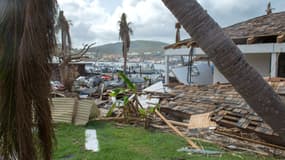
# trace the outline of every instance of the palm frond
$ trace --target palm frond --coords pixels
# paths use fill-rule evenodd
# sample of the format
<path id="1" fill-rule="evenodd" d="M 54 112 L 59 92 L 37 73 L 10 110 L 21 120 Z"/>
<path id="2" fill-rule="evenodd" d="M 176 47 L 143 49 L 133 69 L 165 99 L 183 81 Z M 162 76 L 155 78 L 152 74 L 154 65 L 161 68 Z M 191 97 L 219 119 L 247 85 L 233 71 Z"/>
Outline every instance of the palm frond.
<path id="1" fill-rule="evenodd" d="M 0 155 L 7 159 L 35 160 L 40 159 L 50 160 L 52 151 L 53 128 L 51 122 L 51 116 L 49 103 L 50 79 L 51 70 L 49 65 L 50 55 L 55 47 L 54 24 L 54 17 L 56 10 L 56 0 L 1 0 L 1 4 L 4 10 L 1 11 L 0 32 L 0 86 Z M 36 157 L 39 151 L 42 158 Z M 36 134 L 37 140 L 33 138 Z M 35 146 L 38 141 L 38 147 Z"/>

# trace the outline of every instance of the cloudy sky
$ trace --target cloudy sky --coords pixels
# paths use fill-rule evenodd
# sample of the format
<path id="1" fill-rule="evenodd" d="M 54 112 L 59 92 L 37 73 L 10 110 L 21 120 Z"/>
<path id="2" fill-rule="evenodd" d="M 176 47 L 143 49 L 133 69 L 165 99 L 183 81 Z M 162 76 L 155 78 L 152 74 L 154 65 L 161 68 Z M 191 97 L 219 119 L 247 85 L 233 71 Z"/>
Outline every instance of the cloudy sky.
<path id="1" fill-rule="evenodd" d="M 134 33 L 131 40 L 155 40 L 170 43 L 174 42 L 175 36 L 175 30 L 174 26 L 176 21 L 174 17 L 170 12 L 163 4 L 160 0 L 58 0 L 60 9 L 64 10 L 66 18 L 72 22 L 71 31 L 72 39 L 74 47 L 79 47 L 84 43 L 88 43 L 95 42 L 99 45 L 119 41 L 118 31 L 119 29 L 117 22 L 124 11 L 127 15 L 127 20 L 131 22 Z M 265 13 L 266 6 L 269 0 L 198 0 L 200 3 L 217 22 L 222 26 L 226 26 L 251 18 L 266 14 Z M 284 10 L 285 4 L 285 0 L 271 0 L 272 8 L 274 8 L 273 12 L 278 12 Z M 188 38 L 189 36 L 182 30 L 182 38 Z"/>

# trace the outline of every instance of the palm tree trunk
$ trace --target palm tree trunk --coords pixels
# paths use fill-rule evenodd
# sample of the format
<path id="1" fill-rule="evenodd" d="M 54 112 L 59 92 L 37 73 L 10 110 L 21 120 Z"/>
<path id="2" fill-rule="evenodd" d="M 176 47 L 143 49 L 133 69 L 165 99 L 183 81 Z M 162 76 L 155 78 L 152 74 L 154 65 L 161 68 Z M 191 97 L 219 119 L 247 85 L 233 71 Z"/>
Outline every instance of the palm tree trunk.
<path id="1" fill-rule="evenodd" d="M 64 31 L 61 31 L 61 41 L 62 39 L 61 44 L 62 42 L 61 47 L 62 47 L 61 50 L 64 57 L 65 55 L 66 49 L 65 51 L 66 45 L 66 40 L 65 39 L 66 35 Z"/>
<path id="2" fill-rule="evenodd" d="M 221 28 L 207 13 L 199 4 L 196 0 L 162 0 L 196 42 L 198 43 L 201 48 L 208 56 L 222 74 L 226 77 L 236 90 L 259 116 L 263 118 L 265 122 L 269 124 L 272 128 L 282 139 L 284 145 L 285 139 L 285 107 L 280 98 L 258 72 L 251 66 L 247 63 L 243 55 L 231 39 L 225 34 Z"/>
<path id="3" fill-rule="evenodd" d="M 124 39 L 123 44 L 123 60 L 124 58 L 123 70 L 124 74 L 126 74 L 127 66 L 127 44 L 125 43 L 127 43 Z"/>

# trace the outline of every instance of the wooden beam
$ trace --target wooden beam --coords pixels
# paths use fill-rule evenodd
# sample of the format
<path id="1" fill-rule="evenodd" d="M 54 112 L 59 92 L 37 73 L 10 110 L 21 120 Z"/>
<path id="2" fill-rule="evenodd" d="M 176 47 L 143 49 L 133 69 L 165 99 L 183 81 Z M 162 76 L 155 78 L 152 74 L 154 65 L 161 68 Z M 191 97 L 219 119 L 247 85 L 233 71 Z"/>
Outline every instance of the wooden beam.
<path id="1" fill-rule="evenodd" d="M 284 52 L 285 50 L 285 44 L 284 42 L 282 43 L 268 43 L 250 44 L 246 44 L 238 45 L 238 47 L 242 52 L 244 54 L 255 54 L 259 53 L 264 54 L 273 53 Z M 185 47 L 185 48 L 165 50 L 165 56 L 187 56 L 189 55 L 189 51 L 190 49 Z M 196 56 L 207 56 L 204 51 L 200 48 L 194 48 L 195 57 Z"/>
<path id="2" fill-rule="evenodd" d="M 160 113 L 156 108 L 155 111 L 155 112 L 167 125 L 180 136 L 186 140 L 190 145 L 191 146 L 196 149 L 202 149 L 197 145 L 192 141 L 192 140 L 187 137 L 174 126 Z"/>
<path id="3" fill-rule="evenodd" d="M 186 123 L 176 121 L 170 120 L 168 120 L 171 124 L 179 126 L 188 128 L 188 124 Z"/>
<path id="4" fill-rule="evenodd" d="M 248 38 L 247 39 L 247 44 L 252 44 L 256 42 L 257 38 L 255 37 L 250 37 Z"/>
<path id="5" fill-rule="evenodd" d="M 194 41 L 190 41 L 186 44 L 187 48 L 189 48 L 195 46 L 196 42 Z"/>
<path id="6" fill-rule="evenodd" d="M 244 141 L 248 141 L 248 142 L 262 145 L 275 148 L 282 150 L 285 150 L 285 147 L 273 144 L 260 141 L 259 141 L 252 139 L 247 138 L 238 136 L 233 134 L 228 134 L 230 133 L 223 132 L 216 130 L 215 129 L 214 133 L 219 134 L 230 137 Z"/>
<path id="7" fill-rule="evenodd" d="M 282 35 L 277 36 L 277 41 L 276 39 L 277 43 L 281 43 L 285 41 L 285 34 L 280 34 Z"/>
<path id="8" fill-rule="evenodd" d="M 195 57 L 194 56 L 193 61 L 209 61 L 211 60 L 207 57 Z"/>

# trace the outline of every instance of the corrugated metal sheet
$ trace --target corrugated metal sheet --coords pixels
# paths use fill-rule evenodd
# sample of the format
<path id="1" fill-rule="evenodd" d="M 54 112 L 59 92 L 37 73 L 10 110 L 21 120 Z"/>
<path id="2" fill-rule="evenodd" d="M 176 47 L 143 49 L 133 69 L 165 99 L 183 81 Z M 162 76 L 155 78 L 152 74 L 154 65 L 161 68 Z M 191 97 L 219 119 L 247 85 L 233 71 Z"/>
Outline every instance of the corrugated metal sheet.
<path id="1" fill-rule="evenodd" d="M 94 104 L 94 100 L 80 100 L 78 104 L 79 104 L 76 116 L 75 117 L 75 125 L 84 125 L 88 122 L 91 109 L 93 104 Z"/>
<path id="2" fill-rule="evenodd" d="M 65 123 L 72 123 L 72 118 L 74 114 L 74 124 L 77 125 L 84 125 L 88 122 L 91 109 L 94 102 L 93 100 L 79 100 L 77 104 L 75 98 L 53 98 L 52 101 L 52 107 L 51 109 L 53 122 L 56 123 L 62 122 Z"/>
<path id="3" fill-rule="evenodd" d="M 66 123 L 70 123 L 72 122 L 72 118 L 73 110 L 75 103 L 75 99 L 73 98 L 53 98 L 52 101 L 52 107 L 51 109 L 53 122 L 55 123 L 62 122 Z"/>

